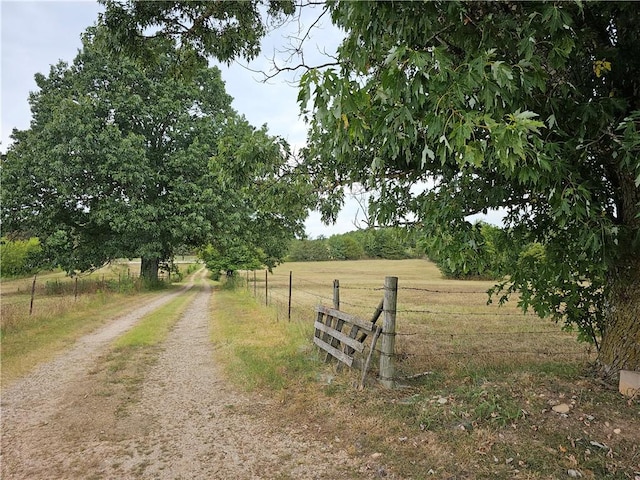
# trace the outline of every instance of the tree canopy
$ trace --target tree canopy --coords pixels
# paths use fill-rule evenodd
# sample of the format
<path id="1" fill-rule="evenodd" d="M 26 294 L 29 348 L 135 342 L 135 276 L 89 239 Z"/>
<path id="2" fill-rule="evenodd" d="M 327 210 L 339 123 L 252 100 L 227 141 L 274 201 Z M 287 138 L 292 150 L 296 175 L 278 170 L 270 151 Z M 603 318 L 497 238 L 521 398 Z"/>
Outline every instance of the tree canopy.
<path id="1" fill-rule="evenodd" d="M 226 94 L 219 70 L 200 62 L 188 79 L 175 72 L 181 56 L 171 41 L 160 38 L 154 44 L 154 61 L 144 65 L 123 55 L 114 56 L 95 41 L 100 30 L 90 29 L 85 36 L 83 48 L 71 65 L 60 63 L 52 67 L 48 76 L 36 75 L 39 90 L 30 96 L 33 119 L 29 130 L 13 132 L 15 141 L 2 162 L 3 228 L 7 231 L 25 231 L 40 237 L 44 250 L 68 271 L 88 270 L 120 257 L 142 257 L 142 275 L 154 281 L 160 263 L 171 260 L 178 246 L 197 247 L 232 234 L 245 239 L 253 232 L 254 239 L 261 239 L 266 220 L 283 235 L 294 236 L 306 215 L 306 207 L 291 206 L 287 199 L 309 198 L 292 187 L 286 199 L 266 201 L 272 191 L 253 196 L 254 183 L 271 181 L 293 168 L 283 143 L 267 135 L 265 130 L 255 130 L 231 108 L 231 97 Z"/>
<path id="2" fill-rule="evenodd" d="M 598 341 L 603 372 L 615 372 L 621 368 L 640 369 L 640 94 L 640 13 L 633 2 L 361 2 L 329 1 L 333 23 L 346 31 L 334 68 L 312 69 L 302 78 L 299 100 L 311 128 L 306 163 L 322 190 L 325 218 L 332 218 L 342 203 L 340 186 L 360 184 L 374 193 L 369 216 L 380 224 L 409 223 L 465 241 L 474 231 L 466 216 L 493 208 L 505 208 L 510 241 L 520 245 L 537 242 L 544 246 L 544 255 L 527 255 L 526 267 L 515 264 L 508 283 L 502 284 L 503 300 L 520 291 L 522 306 L 578 326 L 584 335 Z M 188 34 L 182 36 L 198 55 L 216 55 L 213 49 Z M 169 2 L 160 8 L 189 12 L 193 2 Z M 145 14 L 138 15 L 138 25 L 145 26 Z"/>
<path id="3" fill-rule="evenodd" d="M 312 107 L 306 113 L 311 129 L 307 161 L 328 178 L 344 186 L 359 183 L 375 192 L 370 215 L 381 224 L 411 222 L 424 229 L 460 239 L 448 247 L 451 254 L 473 237 L 473 227 L 465 217 L 492 208 L 505 208 L 509 237 L 515 246 L 537 241 L 545 245 L 545 260 L 512 270 L 510 280 L 502 285 L 505 300 L 511 292 L 521 292 L 521 305 L 576 325 L 588 336 L 601 342 L 600 359 L 606 370 L 640 367 L 640 189 L 640 34 L 640 17 L 635 5 L 617 2 L 592 3 L 484 2 L 332 2 L 332 20 L 348 33 L 339 50 L 340 68 L 308 72 L 303 79 L 299 99 L 303 108 L 311 101 Z"/>
<path id="4" fill-rule="evenodd" d="M 154 57 L 153 40 L 158 37 L 169 38 L 177 42 L 182 61 L 190 61 L 197 57 L 212 56 L 227 63 L 238 57 L 254 59 L 260 51 L 260 43 L 271 25 L 276 26 L 295 10 L 294 2 L 290 0 L 252 0 L 215 2 L 181 1 L 144 1 L 98 0 L 107 7 L 102 17 L 103 24 L 108 27 L 110 34 L 103 38 L 113 51 L 144 58 Z"/>

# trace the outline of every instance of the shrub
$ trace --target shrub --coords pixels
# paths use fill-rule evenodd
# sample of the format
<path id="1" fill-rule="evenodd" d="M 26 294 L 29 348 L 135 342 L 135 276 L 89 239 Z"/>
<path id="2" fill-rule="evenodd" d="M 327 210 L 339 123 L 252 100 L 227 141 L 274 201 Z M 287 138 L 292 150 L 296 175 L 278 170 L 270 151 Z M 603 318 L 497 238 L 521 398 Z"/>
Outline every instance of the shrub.
<path id="1" fill-rule="evenodd" d="M 27 240 L 18 240 L 12 241 L 5 238 L 0 239 L 0 276 L 5 277 L 28 275 L 38 271 L 43 261 L 42 249 L 38 238 L 31 238 Z"/>

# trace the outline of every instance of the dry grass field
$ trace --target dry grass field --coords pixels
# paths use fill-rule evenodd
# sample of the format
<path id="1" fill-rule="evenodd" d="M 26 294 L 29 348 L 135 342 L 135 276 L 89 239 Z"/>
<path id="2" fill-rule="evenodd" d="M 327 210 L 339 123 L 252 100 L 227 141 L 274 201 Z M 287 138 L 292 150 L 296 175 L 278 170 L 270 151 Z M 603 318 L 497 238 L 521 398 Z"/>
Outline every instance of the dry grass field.
<path id="1" fill-rule="evenodd" d="M 517 306 L 517 299 L 501 306 L 496 303 L 488 304 L 487 290 L 495 283 L 490 281 L 465 281 L 444 279 L 435 265 L 427 260 L 377 260 L 372 261 L 288 263 L 279 266 L 267 280 L 268 286 L 269 304 L 278 308 L 279 316 L 286 319 L 288 306 L 289 271 L 292 275 L 292 319 L 305 323 L 313 320 L 313 307 L 319 303 L 332 306 L 333 279 L 339 280 L 341 309 L 365 319 L 370 318 L 383 295 L 382 288 L 385 276 L 398 276 L 397 335 L 396 343 L 397 363 L 400 376 L 435 370 L 442 371 L 464 368 L 470 363 L 476 368 L 526 368 L 532 364 L 541 369 L 546 365 L 579 366 L 594 358 L 591 346 L 576 342 L 575 332 L 565 332 L 559 325 L 531 314 L 524 314 Z M 256 294 L 264 300 L 265 288 L 264 272 L 257 272 Z M 249 290 L 253 289 L 253 274 L 249 273 Z"/>
<path id="2" fill-rule="evenodd" d="M 515 302 L 502 306 L 487 303 L 487 290 L 493 282 L 444 280 L 435 266 L 426 260 L 378 261 L 285 263 L 268 275 L 257 271 L 255 285 L 252 272 L 243 273 L 245 293 L 238 295 L 236 307 L 230 307 L 231 299 L 221 295 L 221 307 L 238 308 L 228 322 L 236 322 L 244 308 L 252 314 L 242 321 L 245 331 L 258 331 L 266 323 L 282 333 L 285 325 L 295 326 L 305 337 L 298 355 L 321 358 L 311 341 L 315 304 L 332 305 L 333 279 L 340 281 L 341 310 L 369 319 L 380 301 L 385 276 L 397 276 L 398 286 L 396 357 L 398 388 L 389 391 L 375 382 L 376 359 L 366 389 L 358 390 L 359 372 L 337 368 L 335 363 L 323 364 L 312 383 L 300 380 L 302 373 L 280 362 L 275 353 L 262 363 L 274 363 L 273 369 L 288 377 L 280 391 L 283 406 L 276 416 L 297 425 L 310 425 L 327 443 L 327 448 L 342 448 L 365 461 L 361 478 L 462 479 L 640 479 L 640 402 L 622 397 L 615 387 L 601 383 L 589 372 L 595 354 L 588 345 L 577 343 L 575 333 L 563 331 L 560 325 L 520 312 Z M 267 352 L 267 345 L 251 346 L 246 335 L 234 341 L 243 343 L 245 357 L 257 356 L 250 351 Z M 291 323 L 288 319 L 289 272 L 293 277 Z M 246 294 L 256 294 L 256 305 L 247 305 Z"/>

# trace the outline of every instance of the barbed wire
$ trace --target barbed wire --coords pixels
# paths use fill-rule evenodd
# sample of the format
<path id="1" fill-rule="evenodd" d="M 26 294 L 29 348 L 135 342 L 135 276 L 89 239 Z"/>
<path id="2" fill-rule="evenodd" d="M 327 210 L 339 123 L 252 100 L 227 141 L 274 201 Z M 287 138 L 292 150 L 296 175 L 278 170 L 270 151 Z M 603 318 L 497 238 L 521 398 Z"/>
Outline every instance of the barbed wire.
<path id="1" fill-rule="evenodd" d="M 457 294 L 487 294 L 487 291 L 455 291 L 441 290 L 424 288 L 412 287 L 398 287 L 398 290 L 402 290 L 421 291 L 432 293 Z"/>
<path id="2" fill-rule="evenodd" d="M 484 355 L 501 354 L 539 355 L 565 357 L 589 356 L 590 355 L 587 351 L 577 352 L 538 350 L 513 350 L 504 349 L 500 350 L 484 350 L 481 352 L 453 351 L 441 351 L 434 353 L 426 354 L 396 353 L 392 355 L 396 357 L 407 358 L 424 358 L 448 356 L 472 356 L 476 357 L 480 354 Z"/>
<path id="3" fill-rule="evenodd" d="M 445 332 L 410 332 L 406 333 L 402 332 L 396 332 L 396 335 L 400 336 L 427 335 L 431 337 L 460 337 L 483 336 L 493 336 L 502 335 L 506 336 L 527 335 L 531 335 L 535 334 L 542 335 L 563 335 L 567 336 L 572 334 L 570 332 L 566 332 L 554 330 L 547 330 L 545 331 L 503 332 L 490 331 L 482 332 L 447 333 Z"/>
<path id="4" fill-rule="evenodd" d="M 359 287 L 346 285 L 341 285 L 339 286 L 340 290 L 357 290 L 376 291 L 381 291 L 385 290 L 385 287 Z"/>
<path id="5" fill-rule="evenodd" d="M 506 312 L 502 313 L 484 312 L 472 312 L 474 313 L 466 312 L 438 311 L 431 310 L 413 309 L 397 309 L 395 313 L 424 313 L 438 315 L 451 315 L 480 316 L 529 316 L 533 317 L 536 315 L 530 314 L 520 313 Z"/>

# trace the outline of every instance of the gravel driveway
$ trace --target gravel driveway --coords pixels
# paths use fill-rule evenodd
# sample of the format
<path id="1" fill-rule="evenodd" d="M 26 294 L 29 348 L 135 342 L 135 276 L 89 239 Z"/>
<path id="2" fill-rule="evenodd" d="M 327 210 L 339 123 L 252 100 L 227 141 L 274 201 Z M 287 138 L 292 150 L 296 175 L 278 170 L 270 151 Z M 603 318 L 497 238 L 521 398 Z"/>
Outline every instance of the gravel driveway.
<path id="1" fill-rule="evenodd" d="M 209 302 L 212 292 L 208 286 L 194 287 L 199 291 L 162 346 L 147 359 L 143 358 L 133 367 L 144 376 L 141 382 L 114 381 L 110 343 L 148 313 L 185 291 L 170 294 L 111 322 L 100 330 L 81 339 L 75 346 L 2 392 L 2 479 L 127 479 L 131 478 L 186 479 L 316 479 L 359 478 L 357 465 L 347 452 L 313 438 L 304 426 L 292 428 L 279 425 L 273 412 L 277 406 L 271 399 L 239 392 L 224 382 L 214 362 L 208 332 Z"/>

